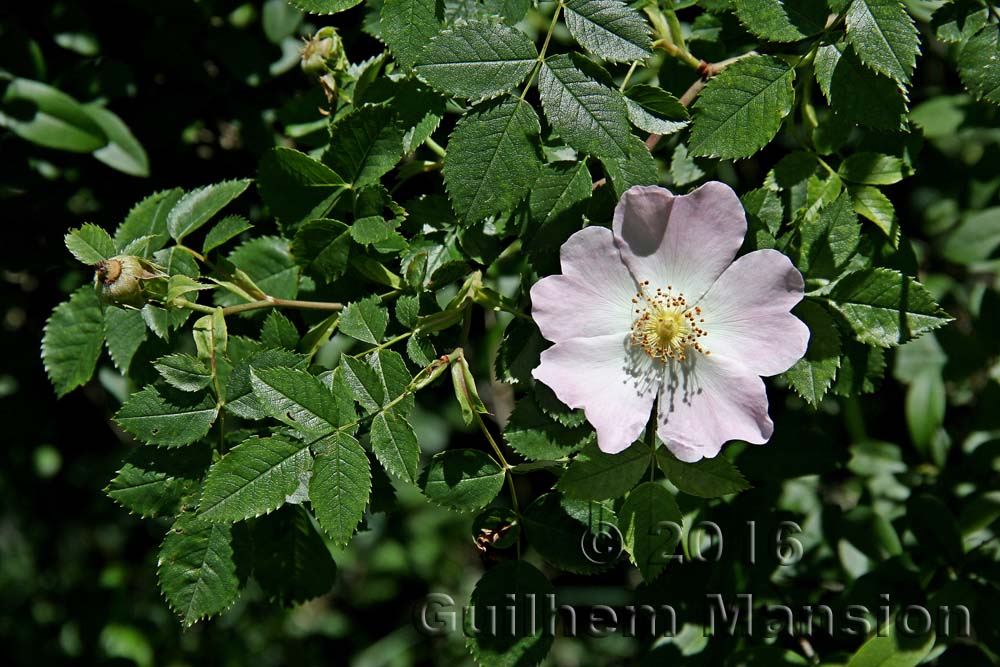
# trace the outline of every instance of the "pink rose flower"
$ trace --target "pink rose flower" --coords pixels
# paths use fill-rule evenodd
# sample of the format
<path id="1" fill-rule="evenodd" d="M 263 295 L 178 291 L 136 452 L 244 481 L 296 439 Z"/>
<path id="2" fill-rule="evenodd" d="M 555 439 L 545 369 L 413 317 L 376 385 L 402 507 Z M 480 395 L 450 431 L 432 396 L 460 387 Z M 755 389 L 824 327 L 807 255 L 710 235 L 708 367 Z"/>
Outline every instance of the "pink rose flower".
<path id="1" fill-rule="evenodd" d="M 804 279 L 786 256 L 775 250 L 756 250 L 733 261 L 747 231 L 744 209 L 733 190 L 721 182 L 711 182 L 682 197 L 656 186 L 636 186 L 625 192 L 615 210 L 612 230 L 595 226 L 576 232 L 560 249 L 562 273 L 539 280 L 531 289 L 532 314 L 544 337 L 556 343 L 541 354 L 541 363 L 532 373 L 571 408 L 582 408 L 596 431 L 600 450 L 617 454 L 640 438 L 657 401 L 656 427 L 658 436 L 680 460 L 691 462 L 717 455 L 725 441 L 738 439 L 757 444 L 765 443 L 774 431 L 762 378 L 786 371 L 804 355 L 809 339 L 809 328 L 789 312 L 803 297 Z"/>

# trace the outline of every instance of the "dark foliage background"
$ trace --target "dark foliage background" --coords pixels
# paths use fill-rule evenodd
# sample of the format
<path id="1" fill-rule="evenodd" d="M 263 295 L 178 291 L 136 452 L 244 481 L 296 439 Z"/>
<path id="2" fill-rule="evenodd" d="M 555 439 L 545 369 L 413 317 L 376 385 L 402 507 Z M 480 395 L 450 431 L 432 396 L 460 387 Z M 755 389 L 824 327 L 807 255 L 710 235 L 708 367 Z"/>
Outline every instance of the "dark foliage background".
<path id="1" fill-rule="evenodd" d="M 18 3 L 0 10 L 0 67 L 15 75 L 45 81 L 82 101 L 101 99 L 130 126 L 150 157 L 150 177 L 138 178 L 113 170 L 87 155 L 44 149 L 0 129 L 0 205 L 2 224 L 0 369 L 0 647 L 4 664 L 337 664 L 372 665 L 446 664 L 469 660 L 459 640 L 429 640 L 413 630 L 411 606 L 430 590 L 468 592 L 482 564 L 469 536 L 469 519 L 428 505 L 417 494 L 400 496 L 401 508 L 376 517 L 338 561 L 338 582 L 332 594 L 294 609 L 281 610 L 250 590 L 223 618 L 183 631 L 157 593 L 155 553 L 167 525 L 133 519 L 100 493 L 129 444 L 109 420 L 125 387 L 108 369 L 83 390 L 56 401 L 38 356 L 42 328 L 53 306 L 89 277 L 62 248 L 64 231 L 89 220 L 112 229 L 136 201 L 154 190 L 253 176 L 259 155 L 282 142 L 283 127 L 303 107 L 317 104 L 320 93 L 298 69 L 297 52 L 268 39 L 260 21 L 269 3 L 179 0 L 165 3 L 110 0 L 97 3 L 69 2 Z M 1000 348 L 1000 313 L 993 251 L 1000 240 L 1000 218 L 994 209 L 974 245 L 993 245 L 973 261 L 948 244 L 949 236 L 971 213 L 996 205 L 1000 176 L 1000 145 L 995 108 L 968 102 L 943 44 L 928 40 L 910 100 L 926 133 L 915 176 L 887 189 L 914 247 L 906 268 L 920 266 L 926 283 L 958 321 L 937 334 L 941 349 L 917 350 L 910 363 L 929 363 L 927 354 L 943 354 L 942 374 L 948 394 L 945 429 L 951 438 L 940 454 L 916 450 L 907 425 L 907 385 L 889 373 L 878 394 L 840 401 L 816 414 L 799 410 L 797 419 L 808 419 L 780 442 L 740 458 L 741 468 L 757 488 L 743 495 L 730 520 L 770 515 L 787 483 L 769 476 L 774 457 L 789 457 L 811 476 L 799 479 L 821 503 L 805 511 L 839 512 L 843 494 L 872 501 L 857 470 L 846 465 L 859 441 L 871 439 L 899 445 L 905 487 L 935 493 L 958 515 L 964 507 L 954 493 L 965 483 L 997 489 L 997 441 L 990 441 L 1000 427 L 996 356 Z M 975 617 L 979 641 L 950 650 L 939 664 L 983 665 L 998 654 L 997 564 L 989 548 L 966 566 L 976 572 L 962 600 L 979 603 Z M 550 661 L 564 665 L 627 662 L 644 653 L 640 642 L 613 637 L 587 643 L 557 642 Z M 381 45 L 358 28 L 366 16 L 363 5 L 333 17 L 307 17 L 294 30 L 301 36 L 324 24 L 337 25 L 354 63 L 382 51 Z M 702 597 L 706 581 L 732 592 L 747 583 L 702 575 L 662 581 L 644 594 L 674 600 Z M 435 448 L 469 437 L 452 414 L 439 414 L 431 395 L 423 398 L 421 429 Z M 585 599 L 619 593 L 624 565 L 596 578 L 563 577 L 556 583 Z M 776 146 L 739 165 L 730 179 L 754 188 L 784 152 Z M 816 580 L 798 580 L 783 594 L 804 600 L 820 582 L 846 576 L 815 571 Z M 667 62 L 660 81 L 679 95 L 692 75 Z M 701 656 L 696 664 L 720 664 L 725 647 Z M 961 443 L 972 432 L 989 441 L 971 450 Z M 887 559 L 877 572 L 889 583 L 894 564 Z M 917 404 L 911 422 L 929 407 Z"/>

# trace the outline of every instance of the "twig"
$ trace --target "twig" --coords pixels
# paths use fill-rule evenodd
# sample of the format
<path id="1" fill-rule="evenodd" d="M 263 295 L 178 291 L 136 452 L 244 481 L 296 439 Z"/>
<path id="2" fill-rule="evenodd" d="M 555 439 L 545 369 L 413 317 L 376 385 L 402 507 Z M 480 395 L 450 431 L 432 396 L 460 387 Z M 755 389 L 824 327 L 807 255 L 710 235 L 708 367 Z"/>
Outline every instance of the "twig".
<path id="1" fill-rule="evenodd" d="M 266 298 L 223 308 L 222 315 L 226 316 L 242 312 L 268 308 L 288 308 L 329 311 L 338 311 L 343 309 L 342 303 L 332 302 L 304 301 L 271 297 Z M 208 313 L 212 313 L 215 309 L 209 306 L 192 302 L 183 298 L 177 298 L 172 302 L 178 307 Z"/>

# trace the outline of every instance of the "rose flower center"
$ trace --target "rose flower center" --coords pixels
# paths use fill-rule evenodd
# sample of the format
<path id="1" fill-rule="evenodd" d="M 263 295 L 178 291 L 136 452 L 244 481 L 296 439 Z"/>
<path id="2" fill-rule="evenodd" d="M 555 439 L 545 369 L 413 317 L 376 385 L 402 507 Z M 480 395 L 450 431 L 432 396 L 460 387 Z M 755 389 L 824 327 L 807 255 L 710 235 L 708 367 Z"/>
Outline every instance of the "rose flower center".
<path id="1" fill-rule="evenodd" d="M 707 355 L 711 354 L 701 344 L 699 339 L 709 334 L 702 325 L 705 321 L 700 307 L 689 307 L 683 293 L 674 294 L 672 286 L 668 285 L 666 289 L 658 288 L 652 294 L 648 281 L 644 281 L 632 302 L 634 306 L 634 318 L 631 330 L 631 343 L 641 348 L 652 357 L 661 361 L 672 360 L 682 362 L 686 359 L 688 351 L 692 349 Z"/>

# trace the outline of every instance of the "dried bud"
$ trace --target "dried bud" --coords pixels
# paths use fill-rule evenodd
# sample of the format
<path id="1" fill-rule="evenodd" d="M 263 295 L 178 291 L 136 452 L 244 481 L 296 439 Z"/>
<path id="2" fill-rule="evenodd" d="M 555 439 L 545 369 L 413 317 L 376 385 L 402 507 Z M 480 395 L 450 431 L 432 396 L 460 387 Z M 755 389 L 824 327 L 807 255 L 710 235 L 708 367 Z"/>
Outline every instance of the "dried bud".
<path id="1" fill-rule="evenodd" d="M 330 73 L 345 70 L 348 64 L 341 39 L 334 28 L 329 26 L 320 29 L 313 37 L 306 41 L 301 53 L 301 68 L 307 74 L 320 77 Z"/>
<path id="2" fill-rule="evenodd" d="M 165 286 L 167 275 L 161 268 L 144 259 L 129 255 L 122 255 L 102 261 L 95 265 L 95 284 L 101 301 L 122 306 L 141 308 L 150 297 L 160 294 L 163 290 L 158 288 Z"/>

